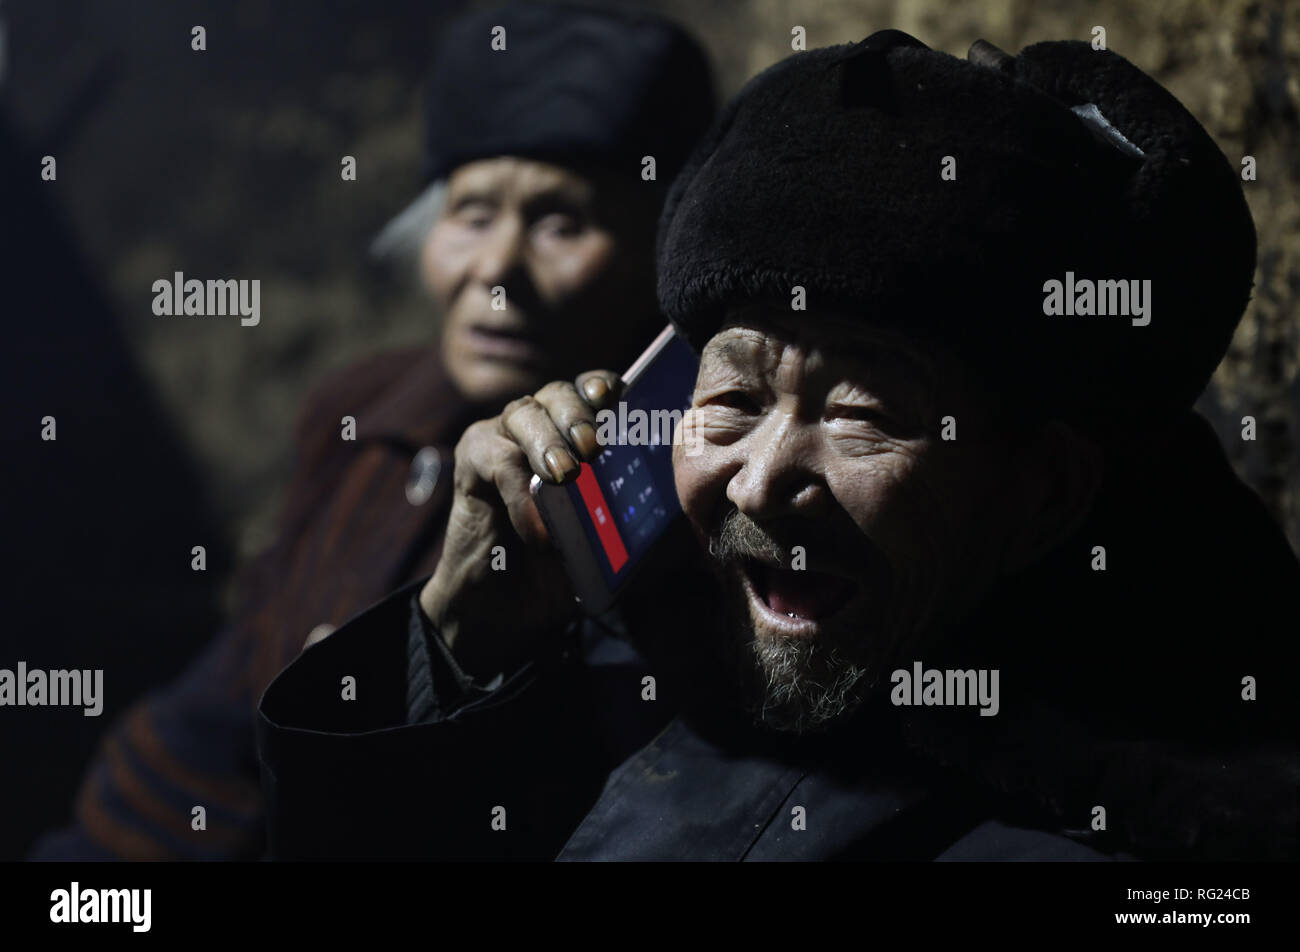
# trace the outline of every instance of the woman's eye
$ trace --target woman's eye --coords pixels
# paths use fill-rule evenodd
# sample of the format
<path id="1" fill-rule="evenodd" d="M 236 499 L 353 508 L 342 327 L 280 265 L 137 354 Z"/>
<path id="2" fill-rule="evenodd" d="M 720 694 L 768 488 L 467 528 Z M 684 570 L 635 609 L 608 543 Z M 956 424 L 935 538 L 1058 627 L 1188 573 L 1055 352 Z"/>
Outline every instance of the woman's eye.
<path id="1" fill-rule="evenodd" d="M 456 221 L 460 224 L 471 229 L 480 230 L 489 226 L 493 219 L 491 210 L 481 205 L 464 206 L 456 212 Z"/>
<path id="2" fill-rule="evenodd" d="M 576 216 L 560 213 L 553 213 L 545 216 L 537 222 L 536 228 L 544 234 L 561 237 L 574 237 L 582 231 L 582 223 Z"/>

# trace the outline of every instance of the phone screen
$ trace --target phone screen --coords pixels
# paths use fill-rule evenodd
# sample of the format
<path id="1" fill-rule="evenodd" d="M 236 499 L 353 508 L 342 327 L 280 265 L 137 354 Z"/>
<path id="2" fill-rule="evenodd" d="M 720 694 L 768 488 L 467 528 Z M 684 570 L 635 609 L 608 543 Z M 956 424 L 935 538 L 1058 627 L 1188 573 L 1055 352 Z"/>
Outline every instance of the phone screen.
<path id="1" fill-rule="evenodd" d="M 681 338 L 673 334 L 650 364 L 630 383 L 618 404 L 598 417 L 598 435 L 604 449 L 593 463 L 582 462 L 579 478 L 565 487 L 610 591 L 618 588 L 661 534 L 681 512 L 674 485 L 672 462 L 672 440 L 675 427 L 690 404 L 698 369 L 698 358 Z"/>

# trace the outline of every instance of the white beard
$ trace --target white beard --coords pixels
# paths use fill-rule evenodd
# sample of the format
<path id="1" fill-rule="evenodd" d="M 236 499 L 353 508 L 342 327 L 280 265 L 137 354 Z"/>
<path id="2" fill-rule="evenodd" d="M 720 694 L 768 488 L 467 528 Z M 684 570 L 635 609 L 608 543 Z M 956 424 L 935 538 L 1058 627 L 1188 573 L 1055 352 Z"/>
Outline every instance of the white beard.
<path id="1" fill-rule="evenodd" d="M 752 699 L 753 713 L 766 725 L 776 730 L 802 734 L 824 729 L 848 717 L 862 704 L 868 687 L 865 667 L 848 662 L 834 652 L 814 643 L 784 639 L 776 641 L 755 638 L 750 641 L 752 657 L 758 670 L 757 697 Z"/>

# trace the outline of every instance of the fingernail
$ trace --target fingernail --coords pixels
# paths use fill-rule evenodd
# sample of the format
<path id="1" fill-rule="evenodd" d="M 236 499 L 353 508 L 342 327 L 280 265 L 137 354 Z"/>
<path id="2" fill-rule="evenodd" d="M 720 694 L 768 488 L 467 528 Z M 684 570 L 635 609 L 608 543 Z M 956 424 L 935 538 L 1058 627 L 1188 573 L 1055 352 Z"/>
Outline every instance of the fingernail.
<path id="1" fill-rule="evenodd" d="M 597 434 L 595 429 L 590 423 L 583 421 L 570 427 L 570 433 L 576 447 L 585 458 L 590 456 L 597 450 Z"/>
<path id="2" fill-rule="evenodd" d="M 576 466 L 570 454 L 564 448 L 554 447 L 545 451 L 544 458 L 556 482 L 563 482 L 568 471 Z"/>
<path id="3" fill-rule="evenodd" d="M 595 402 L 599 402 L 606 396 L 608 389 L 604 380 L 598 377 L 594 377 L 586 381 L 583 386 L 584 392 L 589 400 Z"/>

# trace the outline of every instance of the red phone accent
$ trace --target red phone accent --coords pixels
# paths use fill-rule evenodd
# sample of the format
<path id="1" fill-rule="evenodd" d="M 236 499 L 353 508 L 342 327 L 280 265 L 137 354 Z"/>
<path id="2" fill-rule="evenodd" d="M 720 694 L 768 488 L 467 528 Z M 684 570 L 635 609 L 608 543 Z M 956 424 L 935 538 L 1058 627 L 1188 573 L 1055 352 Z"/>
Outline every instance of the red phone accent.
<path id="1" fill-rule="evenodd" d="M 617 573 L 628 560 L 628 555 L 614 522 L 612 513 L 589 463 L 583 462 L 580 467 L 580 474 L 577 480 L 577 486 L 590 515 L 613 571 Z"/>

